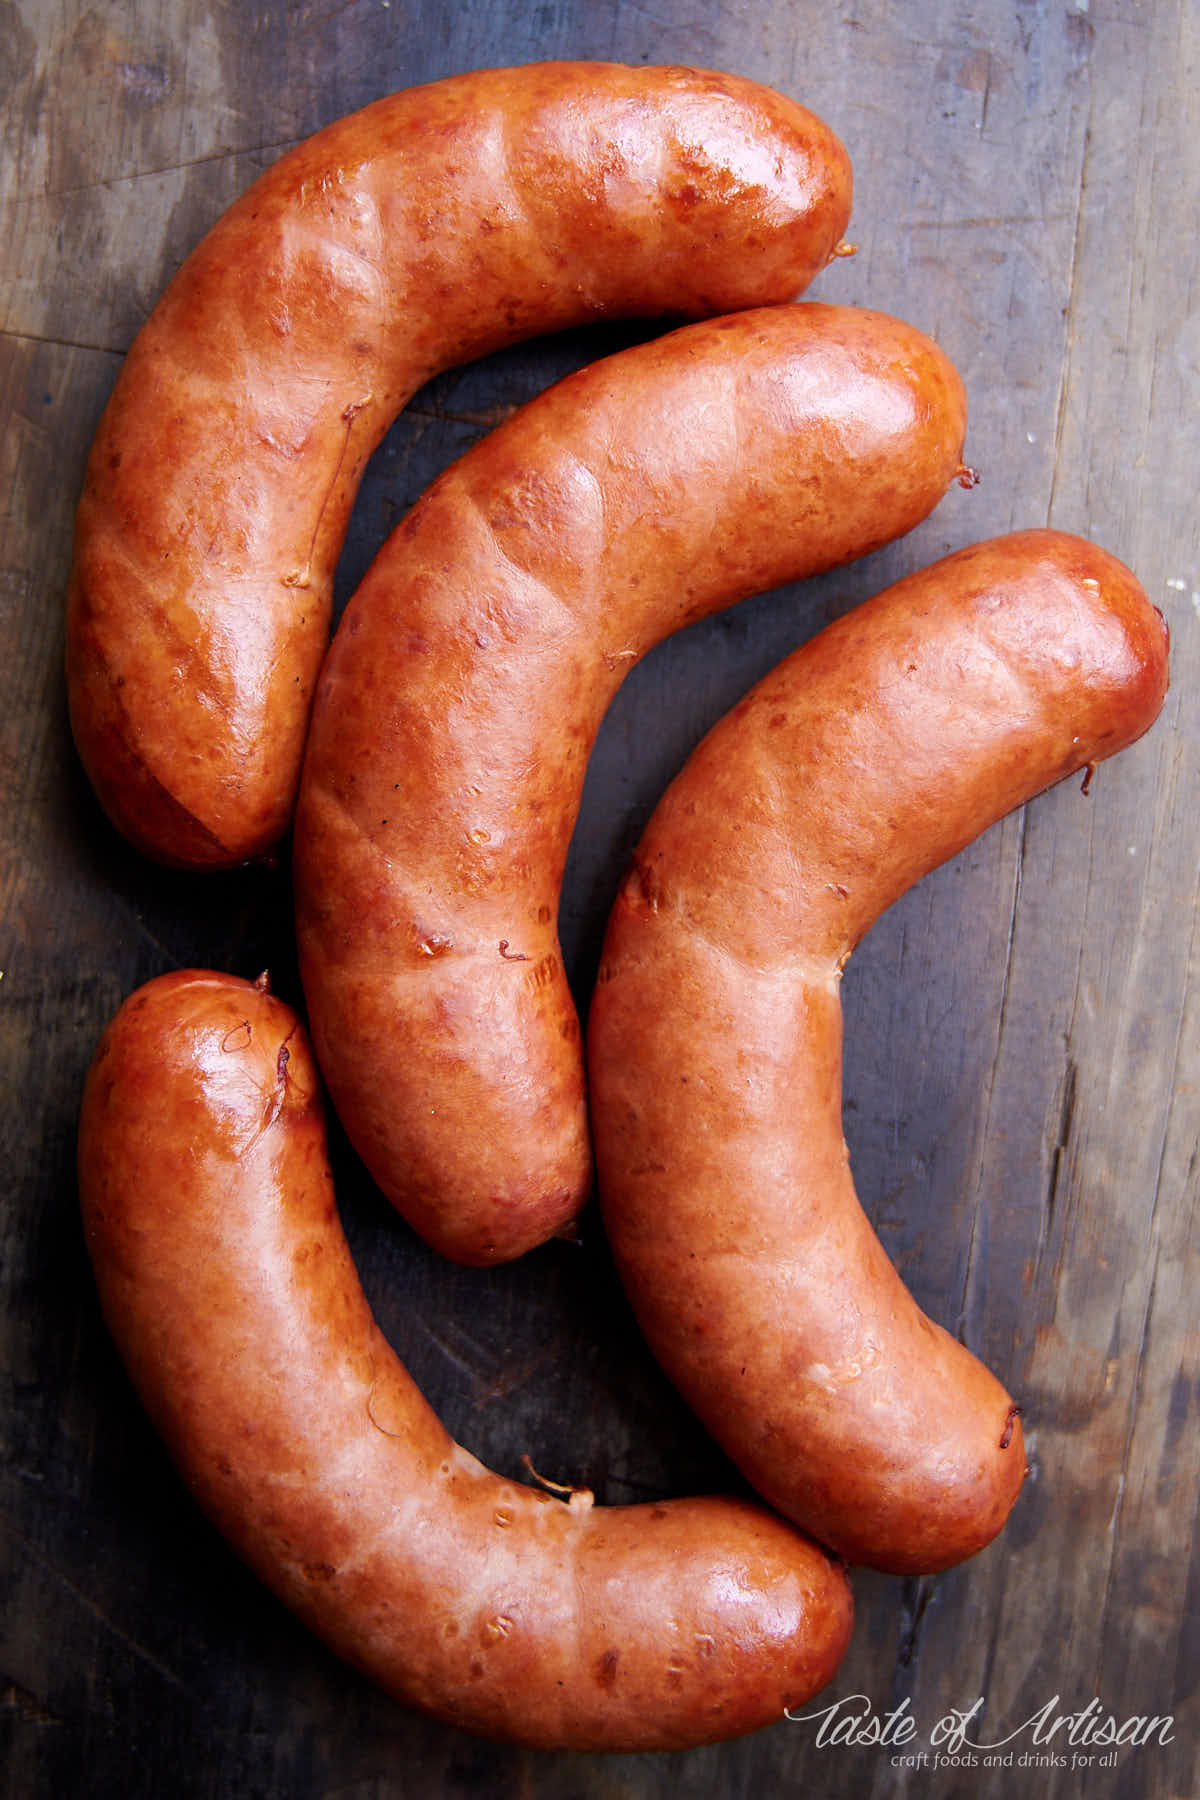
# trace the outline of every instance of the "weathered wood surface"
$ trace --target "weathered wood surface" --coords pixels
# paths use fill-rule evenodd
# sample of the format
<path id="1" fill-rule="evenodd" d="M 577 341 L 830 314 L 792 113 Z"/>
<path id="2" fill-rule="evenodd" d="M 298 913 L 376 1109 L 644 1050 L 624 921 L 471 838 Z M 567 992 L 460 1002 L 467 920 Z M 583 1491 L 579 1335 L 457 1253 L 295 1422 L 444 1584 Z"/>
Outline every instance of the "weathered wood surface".
<path id="1" fill-rule="evenodd" d="M 358 0 L 329 6 L 10 0 L 0 6 L 0 832 L 0 1081 L 3 1121 L 3 1793 L 10 1795 L 358 1796 L 1111 1795 L 1177 1800 L 1198 1790 L 1196 1194 L 1200 1123 L 1197 930 L 1200 554 L 1194 499 L 1197 468 L 1198 17 L 1189 0 L 1000 0 L 638 7 L 570 0 L 536 7 L 446 8 L 425 0 Z M 617 873 L 661 787 L 705 727 L 793 644 L 893 576 L 976 537 L 1045 522 L 1091 534 L 1134 566 L 1173 626 L 1173 690 L 1160 725 L 1081 796 L 1074 783 L 1041 798 L 924 884 L 882 921 L 847 973 L 847 1128 L 863 1199 L 918 1298 L 980 1351 L 1027 1404 L 1033 1477 L 1002 1540 L 966 1567 L 926 1582 L 859 1576 L 857 1638 L 828 1700 L 865 1695 L 878 1715 L 903 1704 L 918 1726 L 901 1768 L 891 1747 L 818 1744 L 816 1723 L 783 1723 L 741 1744 L 664 1759 L 524 1755 L 479 1744 L 405 1712 L 343 1670 L 237 1567 L 180 1488 L 133 1400 L 99 1320 L 74 1208 L 73 1129 L 82 1076 L 99 1030 L 127 991 L 161 968 L 197 960 L 294 986 L 286 874 L 241 874 L 200 882 L 150 869 L 120 845 L 98 815 L 69 746 L 59 664 L 72 513 L 91 434 L 128 342 L 182 255 L 253 175 L 291 141 L 384 91 L 470 67 L 564 55 L 704 63 L 769 80 L 830 118 L 855 158 L 857 259 L 834 265 L 813 292 L 890 309 L 935 332 L 964 373 L 972 404 L 969 453 L 984 474 L 900 546 L 825 580 L 750 603 L 662 647 L 625 684 L 596 751 L 565 897 L 562 936 L 583 997 Z M 346 1223 L 382 1323 L 455 1433 L 496 1466 L 518 1473 L 520 1455 L 615 1502 L 725 1481 L 729 1475 L 653 1368 L 630 1326 L 597 1229 L 486 1276 L 440 1265 L 402 1230 L 341 1152 Z M 437 470 L 507 408 L 628 333 L 596 332 L 527 347 L 434 382 L 398 424 L 368 473 L 339 584 L 347 594 L 383 533 Z M 1034 1714 L 1078 1712 L 1095 1698 L 1114 1717 L 1173 1714 L 1173 1741 L 1104 1750 L 1035 1740 Z M 984 1696 L 971 1737 L 1005 1744 L 1008 1767 L 936 1768 L 935 1722 Z"/>

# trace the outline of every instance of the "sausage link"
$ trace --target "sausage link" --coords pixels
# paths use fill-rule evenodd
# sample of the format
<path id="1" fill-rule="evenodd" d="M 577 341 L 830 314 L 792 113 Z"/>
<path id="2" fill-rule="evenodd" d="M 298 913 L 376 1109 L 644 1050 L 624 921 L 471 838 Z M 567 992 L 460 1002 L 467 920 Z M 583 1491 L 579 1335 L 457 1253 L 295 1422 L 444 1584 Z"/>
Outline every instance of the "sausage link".
<path id="1" fill-rule="evenodd" d="M 477 1733 L 544 1748 L 666 1750 L 741 1734 L 780 1718 L 831 1679 L 847 1644 L 853 1608 L 843 1569 L 761 1506 L 718 1496 L 599 1508 L 580 1490 L 568 1502 L 492 1474 L 448 1436 L 375 1325 L 336 1214 L 316 1070 L 299 1021 L 261 986 L 197 970 L 152 980 L 127 1001 L 102 1039 L 86 1084 L 78 1146 L 85 1234 L 108 1323 L 146 1408 L 199 1502 L 256 1573 L 332 1648 L 403 1700 Z"/>
<path id="2" fill-rule="evenodd" d="M 851 951 L 884 907 L 998 818 L 1056 780 L 1111 755 L 1150 727 L 1167 690 L 1167 628 L 1128 570 L 1107 553 L 1070 535 L 1033 531 L 977 545 L 904 580 L 830 626 L 766 677 L 704 740 L 657 807 L 611 915 L 589 1026 L 589 1066 L 604 1222 L 635 1311 L 662 1366 L 758 1491 L 775 1507 L 851 1560 L 898 1572 L 934 1571 L 970 1555 L 1000 1531 L 1020 1488 L 1026 1463 L 1017 1408 L 1000 1384 L 964 1347 L 916 1308 L 856 1199 L 842 1130 L 840 973 Z"/>
<path id="3" fill-rule="evenodd" d="M 289 823 L 312 693 L 328 636 L 334 568 L 364 464 L 403 404 L 431 375 L 522 338 L 607 316 L 700 316 L 793 299 L 832 256 L 849 215 L 851 176 L 845 149 L 820 119 L 773 91 L 737 77 L 705 71 L 574 62 L 475 72 L 399 93 L 335 123 L 282 157 L 218 222 L 183 265 L 131 347 L 94 442 L 78 513 L 68 612 L 67 672 L 72 726 L 82 761 L 111 820 L 145 853 L 171 865 L 223 867 L 270 853 Z"/>
<path id="4" fill-rule="evenodd" d="M 295 871 L 301 969 L 317 1056 L 341 1122 L 380 1186 L 430 1244 L 464 1263 L 512 1258 L 566 1226 L 587 1198 L 592 1180 L 579 1027 L 556 936 L 560 885 L 589 753 L 606 706 L 629 667 L 665 635 L 741 598 L 859 556 L 908 530 L 931 510 L 959 470 L 966 416 L 962 384 L 945 355 L 915 328 L 877 312 L 804 303 L 694 324 L 579 371 L 527 405 L 440 476 L 386 543 L 343 616 L 320 679 L 296 820 Z"/>

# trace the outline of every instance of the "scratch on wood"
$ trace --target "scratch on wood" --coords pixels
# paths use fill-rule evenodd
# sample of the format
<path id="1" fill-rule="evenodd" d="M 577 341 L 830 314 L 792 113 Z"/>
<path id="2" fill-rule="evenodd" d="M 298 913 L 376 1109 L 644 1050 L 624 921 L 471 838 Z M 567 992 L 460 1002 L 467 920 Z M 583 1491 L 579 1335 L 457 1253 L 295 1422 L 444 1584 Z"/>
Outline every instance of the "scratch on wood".
<path id="1" fill-rule="evenodd" d="M 1016 925 L 1022 889 L 1027 843 L 1028 808 L 1023 805 L 1018 814 L 1019 837 L 1015 879 L 1009 918 L 998 1022 L 993 1053 L 985 1084 L 986 1095 L 984 1110 L 981 1143 L 986 1147 L 989 1140 L 991 1114 L 1005 1034 L 1007 1010 L 1011 987 Z M 956 1331 L 959 1341 L 965 1342 L 966 1320 L 976 1256 L 980 1207 L 977 1194 L 972 1215 Z"/>
<path id="2" fill-rule="evenodd" d="M 929 229 L 937 231 L 960 229 L 989 229 L 1024 226 L 1042 227 L 1061 220 L 1062 215 L 1047 212 L 1027 215 L 986 215 L 972 216 L 959 219 L 952 218 L 920 219 L 913 220 L 908 228 L 913 231 Z"/>
<path id="3" fill-rule="evenodd" d="M 13 341 L 86 352 L 108 356 L 123 357 L 125 353 L 125 346 L 118 347 L 53 336 L 46 336 L 0 327 L 0 337 Z"/>
<path id="4" fill-rule="evenodd" d="M 905 1578 L 902 1590 L 902 1614 L 905 1621 L 897 1650 L 897 1674 L 902 1670 L 910 1677 L 919 1653 L 924 1622 L 935 1588 L 933 1579 L 926 1576 Z"/>
<path id="5" fill-rule="evenodd" d="M 1070 1138 L 1076 1102 L 1078 1066 L 1074 1058 L 1068 1058 L 1064 1080 L 1059 1125 L 1052 1157 L 1046 1209 L 1046 1229 L 1047 1235 L 1053 1227 L 1062 1162 Z"/>
<path id="6" fill-rule="evenodd" d="M 1136 1347 L 1136 1371 L 1131 1387 L 1128 1415 L 1119 1466 L 1121 1470 L 1108 1529 L 1109 1547 L 1104 1588 L 1096 1636 L 1095 1692 L 1099 1692 L 1103 1669 L 1103 1647 L 1109 1642 L 1109 1618 L 1117 1559 L 1117 1549 L 1126 1493 L 1126 1471 L 1131 1467 L 1131 1448 L 1143 1393 L 1147 1344 L 1157 1284 L 1159 1248 L 1154 1236 L 1155 1222 L 1152 1214 L 1150 1226 L 1154 1248 L 1150 1279 Z"/>
<path id="7" fill-rule="evenodd" d="M 177 967 L 179 959 L 177 955 L 150 927 L 142 915 L 137 911 L 135 901 L 128 895 L 121 895 L 120 900 L 121 910 L 132 920 L 135 930 L 143 939 L 161 953 L 168 967 Z"/>
<path id="8" fill-rule="evenodd" d="M 431 406 L 409 405 L 405 410 L 408 417 L 477 426 L 490 430 L 502 423 L 518 410 L 518 403 L 502 403 L 491 407 L 477 410 L 442 408 Z"/>
<path id="9" fill-rule="evenodd" d="M 6 1520 L 0 1518 L 0 1527 L 20 1544 L 26 1556 L 35 1562 L 68 1592 L 82 1608 L 138 1658 L 173 1686 L 187 1692 L 188 1684 L 109 1617 L 104 1608 L 78 1587 L 74 1581 L 39 1551 L 35 1544 Z"/>
<path id="10" fill-rule="evenodd" d="M 494 1360 L 485 1350 L 483 1346 L 460 1327 L 455 1327 L 455 1333 L 465 1346 L 466 1354 L 454 1347 L 443 1334 L 434 1328 L 427 1320 L 421 1318 L 416 1321 L 424 1334 L 451 1366 L 470 1381 L 476 1391 L 476 1403 L 478 1403 L 478 1393 L 485 1385 L 484 1371 Z"/>
<path id="11" fill-rule="evenodd" d="M 1053 519 L 1069 396 L 1074 349 L 1074 340 L 1071 325 L 1082 256 L 1082 224 L 1093 136 L 1093 116 L 1094 98 L 1090 97 L 1088 121 L 1085 130 L 1075 214 L 1071 268 L 1068 282 L 1066 307 L 1067 331 L 1056 405 L 1055 433 L 1050 492 L 1047 509 L 1047 524 Z"/>
<path id="12" fill-rule="evenodd" d="M 981 1695 L 986 1697 L 993 1685 L 993 1675 L 1000 1641 L 1003 1634 L 1003 1608 L 999 1606 L 992 1609 L 982 1672 L 978 1690 Z M 980 1716 L 980 1721 L 986 1714 L 986 1706 Z"/>
<path id="13" fill-rule="evenodd" d="M 5 210 L 19 206 L 27 208 L 32 200 L 55 200 L 93 193 L 100 189 L 110 189 L 172 174 L 213 163 L 268 155 L 273 157 L 282 154 L 304 140 L 297 136 L 276 142 L 226 147 L 183 160 L 134 171 L 128 174 L 99 177 L 91 181 L 46 189 L 32 196 L 24 195 L 2 202 Z"/>
<path id="14" fill-rule="evenodd" d="M 1176 1460 L 1182 1438 L 1191 1418 L 1195 1397 L 1194 1384 L 1186 1369 L 1180 1368 L 1176 1370 L 1171 1382 L 1158 1473 L 1159 1505 L 1168 1505 L 1169 1485 L 1176 1468 Z"/>
<path id="15" fill-rule="evenodd" d="M 979 128 L 981 133 L 986 131 L 988 107 L 992 83 L 993 61 L 991 54 L 985 54 L 985 76 L 981 106 L 981 114 Z"/>

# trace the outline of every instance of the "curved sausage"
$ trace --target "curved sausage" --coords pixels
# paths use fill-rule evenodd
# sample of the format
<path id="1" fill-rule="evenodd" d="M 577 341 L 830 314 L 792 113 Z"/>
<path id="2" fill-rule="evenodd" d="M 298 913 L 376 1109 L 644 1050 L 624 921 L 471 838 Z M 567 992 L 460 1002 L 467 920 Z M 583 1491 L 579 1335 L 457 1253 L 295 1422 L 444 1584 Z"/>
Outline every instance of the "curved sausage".
<path id="1" fill-rule="evenodd" d="M 312 692 L 328 637 L 333 571 L 367 457 L 413 392 L 435 373 L 522 338 L 607 316 L 700 316 L 793 299 L 834 254 L 849 214 L 851 175 L 844 147 L 819 119 L 775 92 L 729 74 L 574 62 L 475 72 L 399 93 L 337 122 L 280 158 L 217 223 L 181 268 L 131 347 L 93 445 L 78 515 L 68 614 L 67 670 L 72 726 L 83 763 L 110 818 L 142 851 L 171 865 L 226 866 L 269 853 L 289 825 Z"/>
<path id="2" fill-rule="evenodd" d="M 852 1605 L 845 1573 L 815 1546 L 755 1504 L 714 1497 L 595 1509 L 583 1490 L 564 1501 L 493 1475 L 446 1434 L 373 1321 L 336 1215 L 316 1071 L 296 1016 L 259 986 L 196 970 L 157 978 L 129 998 L 104 1036 L 87 1080 L 80 1127 L 79 1170 L 86 1237 L 108 1323 L 148 1411 L 201 1505 L 247 1562 L 335 1650 L 403 1700 L 477 1733 L 534 1746 L 585 1749 L 668 1749 L 737 1735 L 779 1718 L 831 1679 L 848 1641 Z"/>
<path id="3" fill-rule="evenodd" d="M 715 1436 L 767 1501 L 850 1560 L 894 1571 L 934 1571 L 972 1554 L 1003 1526 L 1026 1467 L 1017 1409 L 996 1379 L 913 1303 L 857 1203 L 842 1134 L 840 973 L 851 951 L 884 907 L 991 823 L 1051 783 L 1118 750 L 1149 728 L 1167 691 L 1167 631 L 1131 574 L 1109 554 L 1070 535 L 1033 531 L 977 545 L 902 581 L 829 627 L 765 678 L 702 742 L 655 811 L 611 915 L 589 1026 L 589 1060 L 599 1181 L 606 1228 L 635 1311 L 659 1360 Z"/>
<path id="4" fill-rule="evenodd" d="M 340 1120 L 380 1186 L 431 1245 L 464 1263 L 515 1257 L 569 1223 L 591 1191 L 591 1161 L 578 1024 L 556 938 L 559 889 L 589 752 L 607 704 L 631 664 L 665 635 L 738 599 L 863 554 L 913 527 L 936 503 L 960 468 L 966 401 L 949 360 L 916 329 L 879 313 L 804 303 L 695 324 L 583 369 L 534 400 L 442 474 L 386 543 L 344 615 L 320 678 L 296 819 L 295 868 L 301 968 L 316 1053 Z"/>

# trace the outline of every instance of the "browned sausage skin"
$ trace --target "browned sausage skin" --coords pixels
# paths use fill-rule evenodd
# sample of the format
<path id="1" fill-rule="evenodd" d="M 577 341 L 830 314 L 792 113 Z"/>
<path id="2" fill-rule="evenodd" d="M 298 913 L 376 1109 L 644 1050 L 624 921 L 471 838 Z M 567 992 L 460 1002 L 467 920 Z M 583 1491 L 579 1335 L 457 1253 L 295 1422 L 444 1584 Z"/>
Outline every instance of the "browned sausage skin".
<path id="1" fill-rule="evenodd" d="M 857 1204 L 842 1133 L 840 972 L 854 946 L 886 905 L 1002 815 L 1061 777 L 1114 753 L 1149 728 L 1167 690 L 1167 629 L 1130 573 L 1107 553 L 1070 535 L 1033 531 L 979 545 L 906 579 L 829 627 L 762 681 L 702 743 L 656 809 L 613 910 L 589 1024 L 589 1064 L 599 1180 L 606 1224 L 633 1306 L 657 1356 L 705 1423 L 767 1500 L 851 1560 L 895 1571 L 935 1571 L 976 1551 L 1002 1527 L 1022 1482 L 1025 1459 L 1016 1408 L 997 1380 L 913 1303 Z"/>
<path id="2" fill-rule="evenodd" d="M 336 1215 L 315 1066 L 297 1018 L 260 986 L 193 970 L 157 978 L 128 999 L 101 1041 L 87 1083 L 80 1126 L 79 1173 L 86 1236 L 107 1320 L 145 1405 L 198 1500 L 251 1567 L 334 1649 L 402 1699 L 475 1732 L 536 1746 L 587 1749 L 672 1749 L 749 1732 L 811 1696 L 832 1677 L 848 1641 L 852 1606 L 845 1574 L 825 1553 L 757 1505 L 716 1497 L 594 1509 L 583 1492 L 568 1502 L 491 1474 L 444 1431 L 373 1321 Z"/>
<path id="3" fill-rule="evenodd" d="M 68 615 L 67 671 L 72 725 L 83 763 L 110 818 L 146 854 L 179 866 L 226 866 L 270 852 L 290 822 L 311 696 L 328 635 L 333 571 L 366 458 L 413 391 L 436 372 L 527 336 L 606 316 L 700 316 L 793 299 L 832 256 L 849 215 L 851 176 L 845 150 L 823 122 L 778 93 L 733 76 L 689 69 L 553 63 L 467 74 L 397 94 L 333 124 L 283 157 L 222 217 L 181 268 L 133 344 L 95 438 L 78 515 Z"/>
<path id="4" fill-rule="evenodd" d="M 876 312 L 803 303 L 694 324 L 582 370 L 531 402 L 436 480 L 381 551 L 343 617 L 320 679 L 296 820 L 295 869 L 301 967 L 317 1057 L 342 1124 L 382 1188 L 428 1242 L 458 1261 L 482 1263 L 516 1256 L 565 1226 L 591 1192 L 591 1161 L 578 1024 L 557 941 L 559 889 L 589 752 L 606 707 L 629 666 L 666 634 L 741 598 L 860 555 L 907 531 L 934 507 L 959 469 L 966 415 L 962 384 L 947 358 L 915 328 Z"/>

